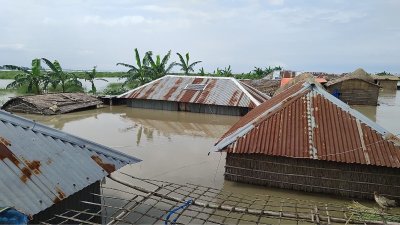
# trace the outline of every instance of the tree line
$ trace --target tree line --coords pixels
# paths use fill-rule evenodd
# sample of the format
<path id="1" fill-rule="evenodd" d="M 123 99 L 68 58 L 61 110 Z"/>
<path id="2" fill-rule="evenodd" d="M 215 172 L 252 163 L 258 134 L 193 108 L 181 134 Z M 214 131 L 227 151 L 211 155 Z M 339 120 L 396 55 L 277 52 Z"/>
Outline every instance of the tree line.
<path id="1" fill-rule="evenodd" d="M 141 58 L 137 48 L 134 49 L 135 59 L 134 64 L 123 63 L 121 62 L 115 65 L 128 68 L 127 72 L 122 74 L 119 78 L 125 78 L 121 88 L 118 92 L 124 91 L 126 86 L 130 88 L 136 87 L 147 83 L 170 73 L 174 67 L 178 67 L 183 75 L 234 77 L 240 79 L 259 79 L 276 70 L 281 70 L 281 67 L 268 67 L 264 69 L 257 67 L 248 73 L 237 74 L 233 74 L 230 65 L 222 69 L 218 68 L 211 73 L 206 73 L 202 66 L 196 74 L 194 67 L 203 61 L 197 61 L 191 62 L 189 53 L 184 54 L 176 53 L 180 62 L 169 62 L 171 54 L 171 49 L 165 56 L 153 55 L 153 51 L 147 51 Z M 24 87 L 27 93 L 31 93 L 38 94 L 52 92 L 80 92 L 84 91 L 81 83 L 75 73 L 64 71 L 57 60 L 51 61 L 45 58 L 37 58 L 32 60 L 31 68 L 22 67 L 13 65 L 3 65 L 2 69 L 15 70 L 22 72 L 15 76 L 15 80 L 6 87 L 9 88 L 19 88 Z M 108 81 L 97 77 L 96 65 L 91 71 L 85 71 L 83 78 L 91 83 L 91 89 L 89 93 L 96 94 L 97 90 L 94 81 L 99 80 Z M 47 70 L 42 67 L 42 62 L 44 62 L 48 68 Z"/>

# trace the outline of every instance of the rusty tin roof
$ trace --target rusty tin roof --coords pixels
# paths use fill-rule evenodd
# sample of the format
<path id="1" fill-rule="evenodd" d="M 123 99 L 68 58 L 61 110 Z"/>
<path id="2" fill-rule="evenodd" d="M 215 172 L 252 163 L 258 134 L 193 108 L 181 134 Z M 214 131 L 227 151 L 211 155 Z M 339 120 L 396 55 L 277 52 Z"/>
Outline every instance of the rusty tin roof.
<path id="1" fill-rule="evenodd" d="M 297 84 L 277 95 L 251 111 L 243 117 L 229 130 L 222 137 L 216 144 L 217 150 L 225 150 L 229 153 L 256 153 L 268 155 L 331 161 L 347 163 L 353 163 L 400 168 L 400 139 L 349 106 L 325 91 L 319 84 L 309 80 Z"/>
<path id="2" fill-rule="evenodd" d="M 270 97 L 261 92 L 240 82 L 234 78 L 226 77 L 214 77 L 192 76 L 187 76 L 167 75 L 144 85 L 129 91 L 117 97 L 122 98 L 147 99 L 180 102 L 206 104 L 212 105 L 233 106 L 255 108 Z"/>
<path id="3" fill-rule="evenodd" d="M 106 176 L 110 173 L 128 164 L 137 163 L 141 160 L 101 145 L 80 138 L 11 114 L 0 109 L 0 206 L 7 206 L 14 207 L 27 214 L 34 215 Z"/>

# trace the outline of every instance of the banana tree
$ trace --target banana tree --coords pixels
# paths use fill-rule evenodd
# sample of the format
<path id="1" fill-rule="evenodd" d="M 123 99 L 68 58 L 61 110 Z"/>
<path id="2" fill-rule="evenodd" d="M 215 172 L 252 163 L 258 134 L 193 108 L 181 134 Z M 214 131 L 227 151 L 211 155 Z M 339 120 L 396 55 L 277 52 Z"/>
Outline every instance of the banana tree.
<path id="1" fill-rule="evenodd" d="M 40 59 L 37 59 L 37 58 L 32 60 L 32 66 L 30 70 L 29 70 L 25 68 L 13 65 L 4 65 L 3 68 L 11 70 L 15 70 L 23 72 L 22 73 L 15 76 L 15 80 L 6 87 L 7 88 L 13 88 L 20 87 L 26 85 L 27 87 L 27 91 L 30 93 L 38 94 L 42 93 L 40 87 L 44 79 L 44 74 L 43 76 L 42 71 Z"/>
<path id="2" fill-rule="evenodd" d="M 121 78 L 126 78 L 126 81 L 122 84 L 125 85 L 129 83 L 133 83 L 140 86 L 149 82 L 152 80 L 151 72 L 149 68 L 149 56 L 147 56 L 152 54 L 152 52 L 150 51 L 145 53 L 145 56 L 141 59 L 138 51 L 135 47 L 135 52 L 136 66 L 124 63 L 117 63 L 116 66 L 120 65 L 129 68 L 129 69 L 125 75 L 121 76 Z"/>
<path id="3" fill-rule="evenodd" d="M 189 60 L 190 58 L 189 53 L 186 53 L 185 58 L 184 60 L 183 56 L 179 53 L 177 53 L 178 57 L 179 57 L 180 63 L 175 64 L 181 67 L 181 71 L 185 71 L 183 72 L 187 75 L 189 75 L 190 72 L 194 72 L 194 66 L 197 64 L 203 62 L 201 61 L 196 61 L 190 64 L 189 65 Z"/>
<path id="4" fill-rule="evenodd" d="M 48 74 L 47 81 L 51 83 L 54 89 L 59 83 L 61 86 L 63 94 L 66 90 L 66 84 L 69 80 L 73 78 L 71 74 L 69 73 L 64 72 L 59 62 L 56 60 L 53 62 L 45 58 L 42 58 L 42 59 L 51 70 Z"/>
<path id="5" fill-rule="evenodd" d="M 173 62 L 168 65 L 168 61 L 170 57 L 171 51 L 167 51 L 169 52 L 161 59 L 160 55 L 157 55 L 155 61 L 152 57 L 152 52 L 148 52 L 148 54 L 147 55 L 150 66 L 149 70 L 150 68 L 152 75 L 152 79 L 157 79 L 169 73 L 176 64 L 177 63 Z"/>
<path id="6" fill-rule="evenodd" d="M 89 72 L 85 71 L 85 81 L 89 81 L 91 84 L 91 91 L 89 91 L 93 94 L 96 94 L 97 90 L 95 85 L 94 82 L 95 80 L 99 80 L 103 81 L 108 82 L 108 80 L 101 78 L 96 78 L 97 76 L 96 66 L 94 66 L 91 72 Z"/>

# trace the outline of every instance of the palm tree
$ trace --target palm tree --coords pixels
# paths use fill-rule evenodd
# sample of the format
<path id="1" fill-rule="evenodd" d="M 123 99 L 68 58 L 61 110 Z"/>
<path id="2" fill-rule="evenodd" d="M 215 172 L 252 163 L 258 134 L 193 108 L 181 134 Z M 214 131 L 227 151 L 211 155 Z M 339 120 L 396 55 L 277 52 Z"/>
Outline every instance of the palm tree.
<path id="1" fill-rule="evenodd" d="M 89 81 L 90 82 L 92 87 L 90 92 L 93 94 L 96 94 L 97 90 L 94 83 L 95 80 L 101 80 L 107 82 L 109 82 L 105 79 L 100 78 L 96 78 L 97 74 L 96 70 L 96 66 L 94 66 L 91 72 L 89 72 L 85 71 L 85 81 Z"/>
<path id="2" fill-rule="evenodd" d="M 152 52 L 150 51 L 145 53 L 145 55 L 141 61 L 141 59 L 139 54 L 137 48 L 135 48 L 135 52 L 136 66 L 124 63 L 118 63 L 115 65 L 121 65 L 125 67 L 130 68 L 129 69 L 125 75 L 121 76 L 121 78 L 126 78 L 126 81 L 122 84 L 125 85 L 129 83 L 134 83 L 134 84 L 139 86 L 147 83 L 151 81 L 151 72 L 149 69 L 149 56 L 147 56 L 152 54 Z"/>
<path id="3" fill-rule="evenodd" d="M 40 86 L 44 79 L 44 75 L 42 74 L 42 70 L 41 66 L 40 59 L 37 58 L 32 60 L 32 66 L 30 70 L 26 68 L 12 65 L 4 65 L 3 68 L 13 70 L 17 70 L 23 72 L 23 73 L 16 75 L 15 80 L 6 87 L 7 88 L 11 88 L 20 87 L 24 85 L 27 85 L 28 90 L 26 90 L 30 93 L 40 94 L 41 90 L 40 91 Z"/>
<path id="4" fill-rule="evenodd" d="M 157 79 L 165 75 L 171 71 L 171 70 L 176 64 L 177 63 L 173 62 L 168 65 L 168 61 L 170 57 L 171 51 L 171 50 L 163 57 L 162 61 L 160 55 L 157 55 L 156 57 L 156 61 L 153 60 L 152 56 L 152 52 L 148 52 L 148 54 L 146 55 L 150 64 L 150 69 L 152 73 L 152 79 Z"/>
<path id="5" fill-rule="evenodd" d="M 69 80 L 73 78 L 72 74 L 67 73 L 63 71 L 61 66 L 59 62 L 56 59 L 53 63 L 49 60 L 45 58 L 42 58 L 42 59 L 47 65 L 51 70 L 52 71 L 48 73 L 48 75 L 46 83 L 48 82 L 52 83 L 53 88 L 57 88 L 55 87 L 59 84 L 61 84 L 62 92 L 64 93 L 66 90 L 66 84 L 68 81 Z"/>
<path id="6" fill-rule="evenodd" d="M 189 72 L 194 72 L 194 66 L 197 64 L 203 62 L 201 61 L 196 61 L 190 64 L 189 63 L 189 53 L 186 53 L 185 58 L 186 56 L 186 60 L 184 59 L 180 53 L 177 53 L 178 57 L 179 55 L 180 63 L 175 64 L 180 66 L 182 71 L 187 75 L 189 75 Z"/>

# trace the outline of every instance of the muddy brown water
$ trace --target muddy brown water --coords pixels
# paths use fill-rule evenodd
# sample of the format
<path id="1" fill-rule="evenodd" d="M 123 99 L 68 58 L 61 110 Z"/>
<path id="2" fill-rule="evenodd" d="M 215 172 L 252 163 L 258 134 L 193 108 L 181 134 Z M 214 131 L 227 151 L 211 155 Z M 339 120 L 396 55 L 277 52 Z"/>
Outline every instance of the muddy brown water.
<path id="1" fill-rule="evenodd" d="M 270 195 L 313 201 L 346 204 L 351 203 L 352 200 L 339 198 L 334 196 L 308 193 L 250 185 L 227 181 L 223 177 L 225 162 L 225 153 L 213 153 L 208 155 L 217 139 L 237 121 L 240 117 L 190 113 L 128 108 L 124 106 L 109 106 L 99 109 L 54 116 L 44 116 L 19 114 L 23 116 L 67 132 L 105 145 L 142 159 L 143 161 L 134 165 L 128 165 L 120 170 L 139 177 L 170 181 L 182 184 L 187 183 L 193 183 L 239 193 Z M 400 92 L 382 94 L 379 99 L 380 105 L 376 107 L 368 106 L 352 106 L 390 131 L 396 134 L 400 134 Z M 363 202 L 363 204 L 374 205 L 374 202 Z"/>

